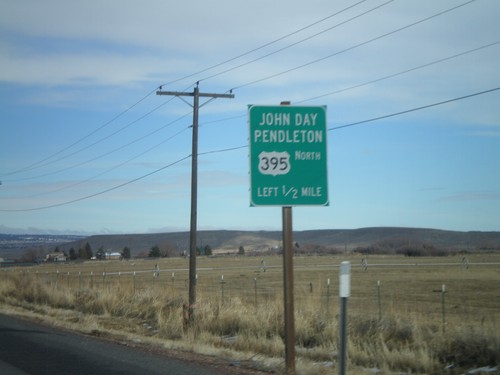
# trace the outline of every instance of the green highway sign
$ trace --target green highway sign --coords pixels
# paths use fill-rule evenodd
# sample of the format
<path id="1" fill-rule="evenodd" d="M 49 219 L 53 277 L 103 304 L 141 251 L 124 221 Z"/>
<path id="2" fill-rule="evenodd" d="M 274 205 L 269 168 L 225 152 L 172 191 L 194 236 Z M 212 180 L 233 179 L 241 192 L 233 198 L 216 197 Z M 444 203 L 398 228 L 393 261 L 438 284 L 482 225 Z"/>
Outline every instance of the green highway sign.
<path id="1" fill-rule="evenodd" d="M 248 110 L 250 135 L 249 136 L 250 160 L 251 198 L 250 202 L 251 206 L 287 206 L 310 205 L 328 205 L 327 162 L 326 106 L 265 106 L 249 105 Z"/>

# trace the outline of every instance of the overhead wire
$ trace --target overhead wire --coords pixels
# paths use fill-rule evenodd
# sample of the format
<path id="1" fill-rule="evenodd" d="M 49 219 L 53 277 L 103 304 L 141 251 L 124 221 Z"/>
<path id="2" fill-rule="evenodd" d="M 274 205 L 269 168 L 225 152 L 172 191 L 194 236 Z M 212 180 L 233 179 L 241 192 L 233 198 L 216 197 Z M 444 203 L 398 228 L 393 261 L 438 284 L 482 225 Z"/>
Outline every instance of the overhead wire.
<path id="1" fill-rule="evenodd" d="M 473 2 L 477 0 L 471 0 L 466 2 L 411 24 L 369 40 L 347 49 L 324 57 L 322 58 L 285 71 L 250 82 L 242 85 L 236 86 L 231 90 L 239 89 L 250 85 L 259 82 L 276 77 L 312 64 L 334 56 L 340 53 L 345 52 L 390 35 L 431 19 Z M 328 131 L 356 125 L 380 119 L 394 116 L 434 106 L 448 103 L 452 101 L 459 100 L 497 90 L 500 88 L 497 88 L 461 97 L 412 109 L 372 119 L 360 121 L 361 122 L 352 123 L 329 129 Z M 498 41 L 489 45 L 481 47 L 439 60 L 414 68 L 387 76 L 361 84 L 362 85 L 373 83 L 415 70 L 421 68 L 456 57 L 499 43 Z M 81 200 L 90 198 L 100 194 L 117 189 L 118 188 L 147 177 L 162 170 L 166 169 L 170 164 L 157 170 L 132 180 L 127 183 L 118 185 L 109 189 L 107 189 L 101 192 L 67 202 L 67 204 L 77 202 Z M 225 152 L 243 148 L 248 146 L 239 146 L 221 150 L 216 150 L 198 154 L 202 155 L 219 152 Z M 138 104 L 152 94 L 151 92 L 124 112 L 115 117 L 115 119 L 119 117 Z M 77 144 L 99 131 L 99 128 L 92 133 L 73 144 Z M 56 155 L 69 149 L 71 147 L 66 147 L 64 150 L 54 154 L 50 157 L 43 159 L 45 161 Z M 36 208 L 39 209 L 55 207 L 65 204 L 63 203 L 40 208 Z M 175 162 L 172 165 L 184 160 L 191 156 L 188 156 Z M 324 94 L 318 97 L 320 97 L 339 92 L 337 90 L 336 92 Z M 361 86 L 357 85 L 343 90 L 352 89 Z M 302 101 L 311 100 L 317 97 L 313 97 Z M 211 68 L 207 68 L 201 72 L 207 71 Z M 227 61 L 234 61 L 237 57 Z M 200 72 L 192 74 L 194 76 Z M 219 67 L 224 63 L 220 63 Z M 356 4 L 364 2 L 362 1 Z M 297 33 L 295 32 L 289 35 Z M 36 164 L 35 162 L 32 166 Z"/>
<path id="2" fill-rule="evenodd" d="M 120 133 L 145 118 L 164 106 L 173 100 L 173 98 L 169 98 L 168 100 L 158 105 L 151 110 L 132 121 L 127 123 L 126 125 L 107 135 L 97 140 L 90 144 L 80 148 L 70 153 L 49 162 L 43 163 L 44 164 L 39 163 L 36 168 L 44 167 L 50 165 L 78 154 L 98 144 L 99 144 L 117 134 Z M 71 168 L 71 167 L 52 172 L 47 173 L 33 177 L 27 177 L 23 178 L 11 179 L 5 181 L 19 181 L 26 180 L 43 177 L 51 175 L 65 171 Z M 83 162 L 78 165 L 83 165 L 99 158 L 94 158 L 89 161 Z M 76 143 L 72 144 L 75 145 Z M 33 170 L 34 168 L 30 169 Z"/>
<path id="3" fill-rule="evenodd" d="M 410 68 L 377 78 L 353 85 L 318 95 L 304 99 L 296 100 L 292 102 L 295 104 L 303 103 L 325 97 L 334 95 L 352 90 L 389 79 L 396 77 L 441 63 L 476 52 L 500 44 L 500 41 L 496 41 L 475 48 L 464 51 L 445 57 Z M 200 126 L 221 122 L 229 121 L 245 117 L 246 113 L 245 114 L 232 116 L 220 119 L 217 119 L 201 123 Z"/>
<path id="4" fill-rule="evenodd" d="M 91 144 L 55 160 L 48 162 L 48 160 L 52 159 L 56 156 L 61 154 L 92 136 L 112 123 L 123 115 L 128 112 L 154 93 L 157 88 L 155 88 L 135 103 L 93 131 L 62 149 L 26 167 L 10 172 L 2 174 L 4 178 L 12 175 L 42 167 L 52 164 L 79 153 L 117 134 L 126 128 L 146 117 L 160 108 L 166 103 L 158 106 L 136 120 L 130 123 L 124 128 L 113 133 Z M 271 41 L 231 58 L 194 73 L 185 76 L 175 80 L 165 83 L 159 87 L 169 85 L 208 71 L 231 62 L 297 34 L 336 16 L 367 1 L 368 0 L 361 0 L 321 19 Z M 51 173 L 37 176 L 32 178 L 44 177 L 53 173 Z M 19 181 L 24 179 L 16 179 Z M 167 103 L 171 101 L 172 97 Z M 306 38 L 311 39 L 312 37 Z M 279 52 L 277 51 L 272 54 Z"/>
<path id="5" fill-rule="evenodd" d="M 75 155 L 108 139 L 148 116 L 172 100 L 173 98 L 162 104 L 156 107 L 142 116 L 114 132 L 86 146 L 74 151 L 68 155 L 65 155 L 57 159 L 49 161 L 51 159 L 83 141 L 93 135 L 107 126 L 150 96 L 155 91 L 150 91 L 147 95 L 94 131 L 81 138 L 72 144 L 42 160 L 27 167 L 4 175 L 3 177 L 18 173 L 31 170 L 49 165 Z M 236 60 L 301 32 L 321 23 L 361 4 L 368 0 L 361 0 L 330 15 L 305 26 L 265 44 L 238 55 L 232 58 L 211 66 L 200 71 L 166 83 L 160 86 L 171 84 L 210 70 Z M 278 50 L 267 55 L 274 54 L 317 36 L 340 25 L 340 23 L 334 26 Z M 68 167 L 57 171 L 31 177 L 15 179 L 9 181 L 19 181 L 43 177 L 66 171 L 72 167 Z M 341 23 L 344 24 L 372 11 L 395 0 L 391 0 L 370 10 Z M 257 59 L 243 65 L 247 65 L 253 62 L 264 58 L 267 56 L 262 56 Z M 96 159 L 94 158 L 79 164 L 77 166 L 85 164 Z M 234 67 L 229 70 L 234 70 L 238 67 Z M 222 71 L 216 75 L 224 74 Z"/>
<path id="6" fill-rule="evenodd" d="M 389 35 L 424 21 L 462 6 L 476 0 L 471 0 L 468 2 L 460 5 L 405 27 L 386 34 L 350 48 L 294 68 L 287 70 L 283 72 L 238 86 L 228 91 L 237 89 L 259 82 L 276 77 L 312 64 L 333 56 L 360 46 Z M 205 78 L 205 80 L 231 71 L 279 52 L 319 35 L 338 26 L 343 25 L 390 3 L 395 0 L 390 0 L 386 2 L 353 17 L 341 23 L 294 43 L 251 61 L 212 76 Z M 79 153 L 104 141 L 117 134 L 146 117 L 174 99 L 170 98 L 167 102 L 162 104 L 135 120 L 114 132 L 90 144 L 75 151 L 70 154 L 44 164 L 41 161 L 31 166 L 41 167 L 49 165 Z M 288 37 L 296 34 L 350 9 L 366 1 L 367 0 L 363 0 L 345 8 L 309 25 L 270 42 L 264 45 L 221 63 L 216 65 L 219 66 L 243 56 L 275 43 Z M 52 155 L 51 157 L 43 159 L 46 161 L 88 138 L 130 110 L 151 95 L 155 91 L 151 91 L 146 96 L 93 132 L 75 142 L 61 151 Z M 55 172 L 48 173 L 31 178 L 37 178 L 47 176 Z M 28 169 L 18 170 L 18 172 L 34 169 L 32 168 Z M 211 70 L 214 66 L 202 71 Z"/>
<path id="7" fill-rule="evenodd" d="M 391 35 L 450 12 L 477 1 L 475 0 L 470 0 L 432 15 L 424 18 L 405 26 L 342 50 L 323 57 L 278 73 L 245 83 L 235 87 L 227 91 L 232 91 L 271 79 L 305 67 L 324 60 L 352 50 Z M 295 102 L 300 103 L 335 94 L 357 88 L 391 78 L 420 69 L 455 58 L 495 45 L 500 43 L 500 41 L 496 41 L 482 46 L 440 59 L 389 75 L 349 87 Z M 217 120 L 213 120 L 209 122 L 205 122 L 203 125 L 240 118 L 246 115 L 239 115 Z M 288 48 L 287 46 L 281 50 Z M 380 5 L 386 5 L 386 3 Z"/>
<path id="8" fill-rule="evenodd" d="M 23 209 L 0 209 L 1 212 L 21 212 L 36 211 L 58 207 L 67 205 L 89 199 L 118 189 L 143 179 L 159 172 L 180 163 L 185 160 L 190 158 L 192 155 L 188 155 L 153 171 L 140 176 L 109 188 L 100 191 L 92 194 L 81 197 L 75 199 L 43 206 L 29 208 Z"/>
<path id="9" fill-rule="evenodd" d="M 440 16 L 477 1 L 478 0 L 470 0 L 466 2 L 445 10 L 424 18 L 412 23 L 383 34 L 339 51 L 333 53 L 297 66 L 291 68 L 268 76 L 241 84 L 232 88 L 233 91 L 275 78 L 306 67 L 328 59 L 341 54 L 379 40 L 402 31 Z"/>
<path id="10" fill-rule="evenodd" d="M 389 0 L 387 1 L 359 14 L 339 23 L 334 25 L 300 40 L 268 53 L 261 56 L 227 69 L 204 78 L 200 79 L 200 82 L 219 76 L 238 69 L 283 51 L 323 34 L 336 28 L 344 25 L 383 7 L 396 0 Z M 351 8 L 352 6 L 336 13 L 339 14 Z"/>
<path id="11" fill-rule="evenodd" d="M 375 79 L 341 89 L 336 90 L 312 97 L 305 99 L 294 102 L 296 103 L 303 103 L 309 101 L 318 99 L 324 97 L 348 91 L 365 86 L 402 75 L 450 60 L 472 53 L 500 44 L 500 41 L 497 41 L 490 43 L 449 56 L 439 59 L 411 68 L 407 69 Z"/>
<path id="12" fill-rule="evenodd" d="M 75 199 L 49 205 L 22 209 L 4 209 L 0 208 L 0 212 L 19 212 L 34 211 L 58 207 L 74 203 L 95 197 L 117 189 L 128 185 L 151 176 L 177 164 L 191 157 L 191 154 L 148 173 L 114 186 L 86 196 Z M 500 86 L 489 89 L 457 97 L 450 99 L 429 104 L 377 117 L 329 128 L 326 131 L 331 131 L 361 125 L 366 123 L 380 120 L 434 107 L 490 93 L 500 90 Z M 247 145 L 233 147 L 199 153 L 198 155 L 204 155 L 227 152 L 246 148 L 249 146 Z"/>
<path id="13" fill-rule="evenodd" d="M 328 128 L 327 131 L 331 131 L 338 130 L 377 121 L 384 119 L 406 114 L 450 103 L 494 92 L 500 90 L 500 86 L 469 94 L 437 102 L 400 111 L 385 115 L 375 117 L 367 119 L 333 127 Z M 247 145 L 233 147 L 218 150 L 208 151 L 198 155 L 204 155 L 224 152 L 236 150 L 248 147 Z"/>
<path id="14" fill-rule="evenodd" d="M 198 75 L 214 69 L 251 54 L 265 48 L 277 43 L 299 33 L 319 24 L 342 13 L 359 5 L 369 0 L 361 0 L 339 11 L 333 13 L 323 18 L 305 26 L 284 35 L 264 44 L 228 59 L 205 68 L 194 73 L 189 74 L 177 79 L 169 81 L 159 86 L 160 87 L 170 85 Z"/>
<path id="15" fill-rule="evenodd" d="M 125 109 L 109 120 L 91 132 L 82 137 L 65 147 L 36 162 L 17 170 L 9 172 L 3 174 L 4 177 L 35 169 L 45 162 L 77 145 L 100 131 L 137 106 L 154 93 L 155 93 L 156 89 L 149 92 L 144 96 L 133 104 Z"/>
<path id="16" fill-rule="evenodd" d="M 401 115 L 417 111 L 434 107 L 458 101 L 490 93 L 500 90 L 500 87 L 493 88 L 454 98 L 434 103 L 413 108 L 393 113 L 386 115 L 380 116 L 365 120 L 354 122 L 347 124 L 334 127 L 327 129 L 327 131 L 332 131 L 355 126 L 384 119 Z"/>
<path id="17" fill-rule="evenodd" d="M 329 128 L 326 131 L 331 131 L 360 125 L 410 113 L 458 101 L 494 92 L 500 90 L 500 86 L 494 88 L 485 90 L 466 95 L 413 108 L 389 114 L 368 119 Z M 486 48 L 499 44 L 500 41 L 497 41 L 444 58 L 436 60 L 430 63 L 423 64 L 417 67 L 409 69 L 373 80 L 362 84 L 353 86 L 349 88 L 322 95 L 321 97 L 344 91 L 380 81 L 386 79 L 392 78 L 396 76 L 442 62 L 480 50 Z M 200 156 L 218 153 L 222 153 L 241 149 L 248 148 L 248 145 L 241 145 L 243 146 L 238 146 L 215 150 L 208 151 L 199 153 Z M 156 171 L 143 177 L 147 177 L 156 172 Z M 309 100 L 316 99 L 315 98 L 307 99 Z M 158 172 L 164 169 L 162 167 Z M 135 179 L 134 182 L 138 180 L 139 179 Z"/>
<path id="18" fill-rule="evenodd" d="M 186 131 L 190 127 L 185 127 L 169 137 L 151 147 L 128 159 L 105 170 L 84 180 L 81 180 L 72 184 L 48 191 L 44 191 L 39 193 L 28 196 L 22 198 L 31 198 L 43 195 L 46 195 L 65 190 L 78 186 L 93 180 L 112 171 L 117 169 L 146 154 L 173 139 L 182 133 Z"/>
<path id="19" fill-rule="evenodd" d="M 151 136 L 168 127 L 179 121 L 190 114 L 190 113 L 185 114 L 185 115 L 178 117 L 174 120 L 146 134 L 127 143 L 116 148 L 94 157 L 75 164 L 71 165 L 67 167 L 43 174 L 35 176 L 10 180 L 5 181 L 23 181 L 35 179 L 52 175 L 58 174 L 75 168 L 80 167 L 89 163 L 103 158 L 132 145 L 142 140 Z M 141 155 L 151 151 L 154 147 L 147 150 L 143 153 Z M 138 119 L 133 122 L 139 121 Z"/>

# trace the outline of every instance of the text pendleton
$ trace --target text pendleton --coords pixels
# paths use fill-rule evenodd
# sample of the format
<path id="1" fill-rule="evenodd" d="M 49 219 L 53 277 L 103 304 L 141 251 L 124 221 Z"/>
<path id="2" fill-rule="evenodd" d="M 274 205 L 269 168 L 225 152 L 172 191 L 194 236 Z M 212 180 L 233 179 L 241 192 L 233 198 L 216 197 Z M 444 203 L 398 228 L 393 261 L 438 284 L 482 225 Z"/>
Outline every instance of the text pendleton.
<path id="1" fill-rule="evenodd" d="M 257 143 L 323 143 L 323 130 L 288 130 L 280 129 L 278 130 L 254 130 L 254 142 Z"/>

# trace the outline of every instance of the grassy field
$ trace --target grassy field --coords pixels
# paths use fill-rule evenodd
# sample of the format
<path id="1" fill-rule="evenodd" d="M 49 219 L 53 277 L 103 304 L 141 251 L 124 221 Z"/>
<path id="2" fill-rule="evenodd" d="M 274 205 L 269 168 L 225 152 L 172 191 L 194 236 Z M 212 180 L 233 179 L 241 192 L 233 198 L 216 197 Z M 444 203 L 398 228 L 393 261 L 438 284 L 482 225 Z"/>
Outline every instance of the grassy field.
<path id="1" fill-rule="evenodd" d="M 335 365 L 338 342 L 338 268 L 341 261 L 349 260 L 352 266 L 351 281 L 351 296 L 348 302 L 349 329 L 348 368 L 350 374 L 367 374 L 379 369 L 381 374 L 404 373 L 425 374 L 461 373 L 470 368 L 498 365 L 500 359 L 500 254 L 470 254 L 465 256 L 431 257 L 370 256 L 365 258 L 359 255 L 294 257 L 294 274 L 297 374 L 319 374 L 336 373 Z M 0 269 L 0 308 L 5 311 L 30 312 L 60 325 L 96 334 L 104 334 L 123 339 L 138 339 L 158 345 L 220 356 L 256 367 L 282 373 L 284 367 L 283 278 L 281 257 L 198 257 L 196 321 L 194 326 L 186 330 L 183 324 L 183 304 L 187 303 L 188 285 L 188 258 L 165 258 L 158 260 L 98 261 L 70 264 L 46 264 L 30 268 Z M 452 364 L 455 370 L 444 370 Z"/>

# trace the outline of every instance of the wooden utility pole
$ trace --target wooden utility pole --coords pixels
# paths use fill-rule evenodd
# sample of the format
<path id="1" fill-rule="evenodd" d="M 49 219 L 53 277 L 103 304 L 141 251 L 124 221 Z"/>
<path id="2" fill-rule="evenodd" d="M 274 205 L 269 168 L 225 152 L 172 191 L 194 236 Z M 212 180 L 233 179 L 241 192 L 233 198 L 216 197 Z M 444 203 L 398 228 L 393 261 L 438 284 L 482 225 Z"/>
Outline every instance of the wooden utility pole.
<path id="1" fill-rule="evenodd" d="M 204 93 L 199 92 L 198 81 L 192 92 L 162 91 L 162 87 L 155 93 L 158 95 L 166 95 L 179 97 L 188 96 L 193 96 L 193 102 L 192 147 L 191 195 L 190 237 L 189 286 L 189 323 L 194 322 L 194 313 L 196 302 L 196 261 L 197 217 L 197 191 L 198 139 L 198 129 L 199 97 L 220 98 L 234 98 L 234 93 L 226 94 Z"/>

